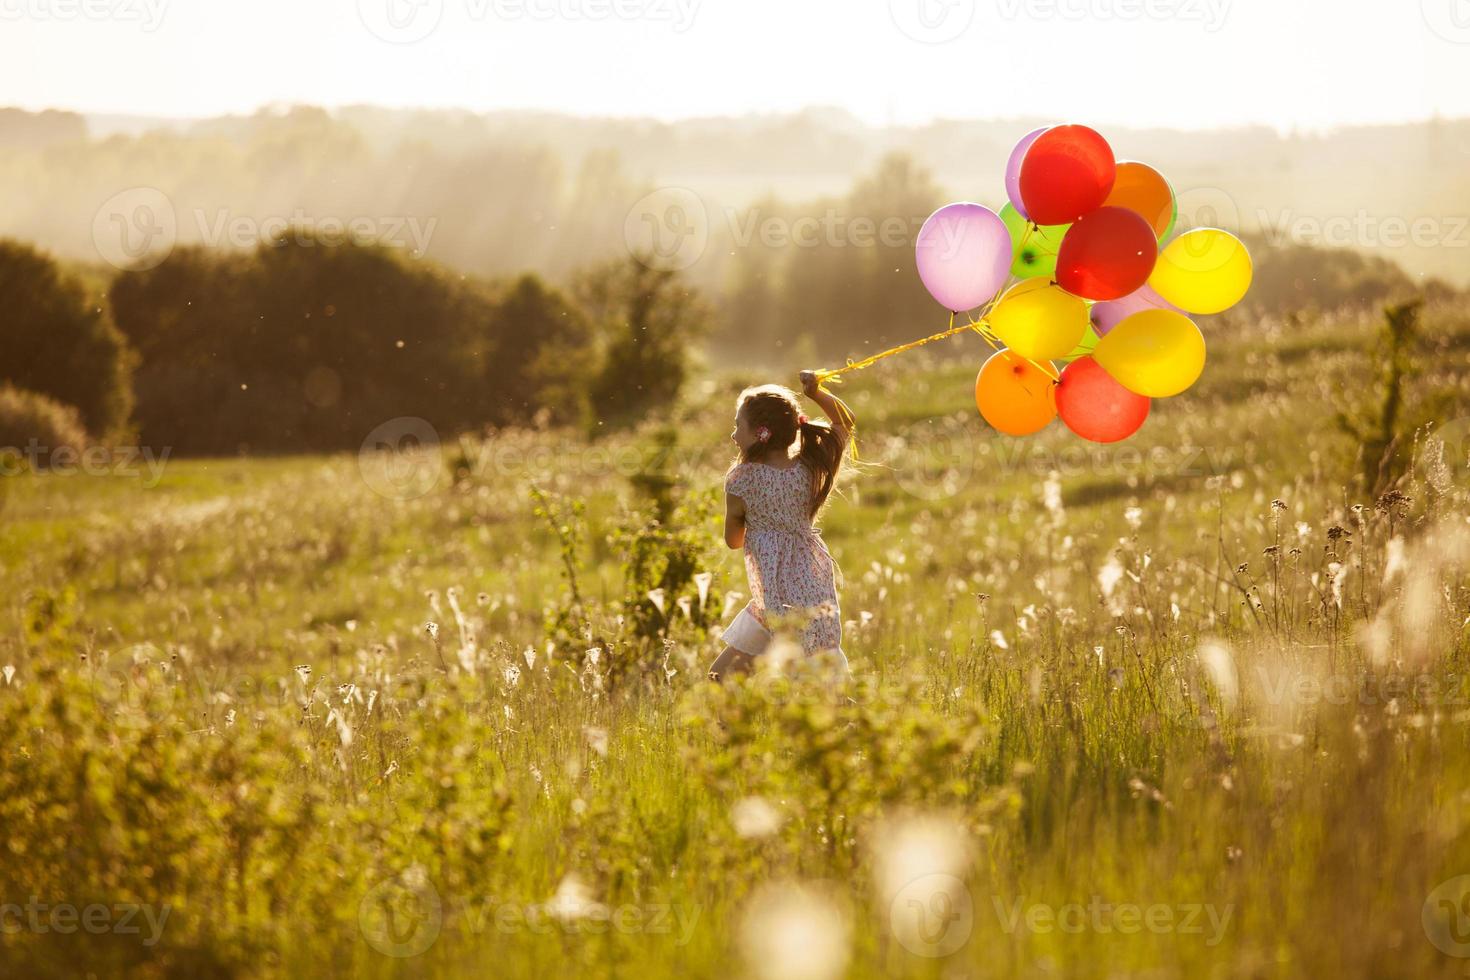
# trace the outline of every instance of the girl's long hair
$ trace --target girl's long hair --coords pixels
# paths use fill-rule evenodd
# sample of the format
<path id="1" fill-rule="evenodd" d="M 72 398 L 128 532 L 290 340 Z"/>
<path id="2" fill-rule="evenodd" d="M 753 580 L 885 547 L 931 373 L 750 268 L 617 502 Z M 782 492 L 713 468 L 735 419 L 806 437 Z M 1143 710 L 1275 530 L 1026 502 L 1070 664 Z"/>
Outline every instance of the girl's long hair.
<path id="1" fill-rule="evenodd" d="M 770 456 L 787 457 L 791 445 L 799 439 L 799 459 L 813 475 L 813 492 L 810 516 L 815 517 L 832 491 L 844 457 L 845 443 L 827 421 L 810 420 L 799 422 L 801 414 L 800 403 L 795 393 L 781 385 L 763 385 L 742 390 L 737 402 L 737 414 L 743 412 L 751 428 L 767 427 L 771 435 L 766 442 L 753 444 L 737 462 L 759 462 Z"/>

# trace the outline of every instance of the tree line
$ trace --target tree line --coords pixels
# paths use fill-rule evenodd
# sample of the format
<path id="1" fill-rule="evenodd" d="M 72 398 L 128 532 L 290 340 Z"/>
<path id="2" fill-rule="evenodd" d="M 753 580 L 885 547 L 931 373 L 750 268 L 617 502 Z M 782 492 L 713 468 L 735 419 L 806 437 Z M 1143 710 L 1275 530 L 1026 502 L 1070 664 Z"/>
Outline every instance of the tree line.
<path id="1" fill-rule="evenodd" d="M 355 450 L 367 433 L 389 418 L 417 415 L 444 432 L 543 423 L 582 425 L 593 431 L 634 421 L 652 406 L 676 396 L 684 378 L 687 350 L 708 321 L 703 301 L 676 275 L 628 258 L 590 267 L 565 292 L 530 274 L 499 283 L 472 279 L 385 248 L 348 242 L 326 245 L 296 231 L 248 253 L 185 247 L 154 268 L 120 272 L 100 296 L 53 258 L 26 244 L 0 240 L 0 303 L 8 324 L 0 334 L 0 383 L 73 407 L 90 437 L 103 442 L 134 438 L 185 455 Z"/>

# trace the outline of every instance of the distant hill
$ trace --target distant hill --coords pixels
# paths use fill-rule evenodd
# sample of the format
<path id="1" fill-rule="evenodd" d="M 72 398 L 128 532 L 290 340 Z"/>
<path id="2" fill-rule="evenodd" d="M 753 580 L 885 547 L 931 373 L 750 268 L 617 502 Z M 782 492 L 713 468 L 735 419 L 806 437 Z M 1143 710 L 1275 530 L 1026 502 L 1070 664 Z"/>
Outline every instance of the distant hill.
<path id="1" fill-rule="evenodd" d="M 690 119 L 586 118 L 539 112 L 475 112 L 354 106 L 332 111 L 303 107 L 273 107 L 250 115 L 184 120 L 0 110 L 0 233 L 31 239 L 75 259 L 98 259 L 92 232 L 98 206 L 135 185 L 160 189 L 180 214 L 179 241 L 219 240 L 220 219 L 294 216 L 435 221 L 426 253 L 479 274 L 499 274 L 532 267 L 557 278 L 583 262 L 623 247 L 625 219 L 650 189 L 673 185 L 696 193 L 712 223 L 753 202 L 779 200 L 783 207 L 813 209 L 848 192 L 888 154 L 901 151 L 929 170 L 946 197 L 1001 204 L 1003 162 L 1017 138 L 1047 119 L 951 120 L 920 126 L 870 127 L 841 110 L 814 108 L 792 114 Z M 1391 259 L 1413 277 L 1434 276 L 1470 286 L 1470 120 L 1460 119 L 1284 135 L 1263 127 L 1198 132 L 1105 127 L 1119 157 L 1152 162 L 1175 183 L 1188 224 L 1220 224 L 1260 235 L 1270 244 L 1297 242 L 1350 248 Z"/>

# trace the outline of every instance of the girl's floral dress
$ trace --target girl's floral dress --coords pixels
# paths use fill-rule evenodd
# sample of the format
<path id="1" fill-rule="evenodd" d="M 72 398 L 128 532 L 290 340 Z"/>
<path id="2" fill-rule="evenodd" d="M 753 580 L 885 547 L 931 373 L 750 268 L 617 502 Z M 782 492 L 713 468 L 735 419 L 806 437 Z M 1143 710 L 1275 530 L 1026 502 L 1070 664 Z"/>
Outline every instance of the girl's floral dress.
<path id="1" fill-rule="evenodd" d="M 837 568 L 810 515 L 814 481 L 813 474 L 803 462 L 784 468 L 746 461 L 735 466 L 726 477 L 726 491 L 743 500 L 746 515 L 745 562 L 752 599 L 724 634 L 725 643 L 753 656 L 763 652 L 773 626 L 802 627 L 801 642 L 805 652 L 840 651 L 841 626 L 836 587 Z"/>

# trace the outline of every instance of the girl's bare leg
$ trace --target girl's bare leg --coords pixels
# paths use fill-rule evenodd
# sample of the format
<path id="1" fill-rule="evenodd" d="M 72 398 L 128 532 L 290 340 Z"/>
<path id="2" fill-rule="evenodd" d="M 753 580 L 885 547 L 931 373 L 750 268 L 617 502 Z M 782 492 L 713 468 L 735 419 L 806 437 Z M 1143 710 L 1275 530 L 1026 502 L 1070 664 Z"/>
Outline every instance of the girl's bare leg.
<path id="1" fill-rule="evenodd" d="M 727 646 L 711 665 L 708 672 L 709 679 L 720 682 L 730 675 L 748 673 L 751 669 L 754 657 Z"/>

